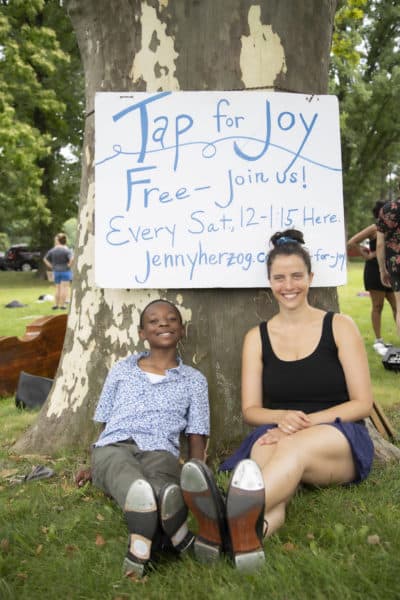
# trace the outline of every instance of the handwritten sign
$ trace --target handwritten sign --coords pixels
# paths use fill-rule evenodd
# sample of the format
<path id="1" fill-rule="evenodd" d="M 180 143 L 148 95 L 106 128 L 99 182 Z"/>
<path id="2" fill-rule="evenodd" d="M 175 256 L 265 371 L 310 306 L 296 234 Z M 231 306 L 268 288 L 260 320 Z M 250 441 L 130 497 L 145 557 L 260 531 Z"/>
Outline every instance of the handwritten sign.
<path id="1" fill-rule="evenodd" d="M 269 238 L 276 231 L 291 228 L 302 229 L 313 263 L 315 286 L 336 286 L 346 282 L 346 268 L 338 105 L 335 97 L 246 91 L 242 92 L 223 92 L 97 93 L 95 106 L 96 166 L 95 280 L 99 287 L 125 288 L 264 287 L 268 285 L 265 264 Z"/>

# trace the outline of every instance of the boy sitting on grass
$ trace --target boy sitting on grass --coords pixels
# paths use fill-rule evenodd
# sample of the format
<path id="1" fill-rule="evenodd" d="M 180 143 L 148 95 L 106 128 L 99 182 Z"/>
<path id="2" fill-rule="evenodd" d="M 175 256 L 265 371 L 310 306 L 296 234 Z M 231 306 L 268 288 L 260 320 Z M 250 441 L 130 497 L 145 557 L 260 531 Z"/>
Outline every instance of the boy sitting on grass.
<path id="1" fill-rule="evenodd" d="M 174 305 L 164 299 L 148 303 L 140 316 L 139 337 L 148 342 L 151 351 L 132 355 L 114 365 L 107 376 L 94 417 L 104 427 L 92 450 L 92 469 L 77 473 L 76 482 L 81 486 L 91 478 L 95 485 L 114 498 L 125 513 L 129 534 L 127 554 L 124 561 L 124 573 L 141 576 L 155 551 L 165 546 L 165 536 L 178 553 L 185 552 L 193 543 L 194 537 L 187 528 L 187 511 L 180 488 L 179 437 L 183 430 L 188 437 L 189 458 L 205 459 L 206 438 L 209 433 L 209 410 L 207 380 L 199 371 L 183 364 L 177 353 L 177 345 L 184 335 L 182 316 Z"/>

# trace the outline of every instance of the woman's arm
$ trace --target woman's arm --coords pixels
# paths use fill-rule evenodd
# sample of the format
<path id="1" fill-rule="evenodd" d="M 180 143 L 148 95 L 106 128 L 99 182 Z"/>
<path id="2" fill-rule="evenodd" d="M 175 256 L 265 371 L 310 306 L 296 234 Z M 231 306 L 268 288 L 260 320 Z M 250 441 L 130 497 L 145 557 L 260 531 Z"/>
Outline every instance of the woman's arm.
<path id="1" fill-rule="evenodd" d="M 379 267 L 381 280 L 383 284 L 390 287 L 391 283 L 390 277 L 386 267 L 386 258 L 384 233 L 377 231 L 377 239 L 376 254 Z"/>
<path id="2" fill-rule="evenodd" d="M 312 425 L 332 421 L 338 417 L 345 421 L 355 421 L 368 417 L 372 409 L 373 402 L 372 389 L 367 356 L 364 344 L 358 329 L 353 320 L 346 315 L 336 314 L 333 320 L 333 332 L 338 351 L 338 356 L 344 372 L 349 396 L 349 401 L 321 411 L 308 415 Z"/>
<path id="3" fill-rule="evenodd" d="M 347 249 L 355 248 L 359 251 L 360 255 L 367 259 L 375 256 L 375 253 L 370 253 L 367 248 L 360 246 L 360 243 L 365 240 L 376 236 L 377 229 L 375 224 L 371 224 L 371 225 L 362 230 L 350 238 L 347 243 Z"/>
<path id="4" fill-rule="evenodd" d="M 292 411 L 263 408 L 262 395 L 262 375 L 263 371 L 261 338 L 260 334 L 259 327 L 255 327 L 246 334 L 244 341 L 242 353 L 242 413 L 244 421 L 249 425 L 278 424 L 285 431 L 289 425 L 297 430 L 309 426 L 309 418 L 301 411 Z"/>
<path id="5" fill-rule="evenodd" d="M 74 256 L 72 251 L 69 248 L 68 251 L 68 260 L 67 264 L 68 268 L 71 268 L 74 260 Z"/>

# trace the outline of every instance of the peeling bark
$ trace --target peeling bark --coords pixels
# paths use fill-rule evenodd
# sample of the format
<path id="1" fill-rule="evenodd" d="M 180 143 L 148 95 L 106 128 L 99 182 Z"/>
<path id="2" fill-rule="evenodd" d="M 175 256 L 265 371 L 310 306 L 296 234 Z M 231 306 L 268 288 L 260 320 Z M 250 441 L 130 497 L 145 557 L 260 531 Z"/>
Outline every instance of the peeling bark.
<path id="1" fill-rule="evenodd" d="M 226 447 L 243 434 L 244 428 L 240 414 L 240 357 L 243 334 L 254 324 L 270 317 L 277 310 L 269 290 L 263 289 L 133 290 L 107 290 L 94 287 L 93 257 L 94 253 L 94 95 L 96 91 L 219 90 L 235 90 L 253 88 L 283 89 L 305 93 L 325 93 L 327 89 L 329 52 L 336 1 L 310 0 L 306 3 L 294 3 L 288 0 L 232 0 L 221 2 L 213 0 L 108 0 L 66 0 L 65 4 L 74 25 L 86 74 L 86 123 L 84 144 L 78 238 L 72 300 L 64 349 L 55 385 L 35 424 L 16 444 L 15 450 L 51 453 L 63 448 L 86 449 L 97 434 L 91 418 L 108 369 L 114 361 L 142 348 L 137 332 L 139 312 L 149 300 L 163 296 L 179 304 L 186 322 L 187 340 L 181 345 L 184 360 L 200 369 L 209 380 L 212 422 L 211 453 Z M 310 296 L 313 303 L 324 308 L 338 310 L 335 288 L 313 289 Z"/>
<path id="2" fill-rule="evenodd" d="M 242 79 L 246 88 L 265 87 L 273 87 L 276 79 L 281 73 L 286 74 L 287 70 L 285 59 L 285 51 L 279 35 L 273 31 L 272 25 L 263 24 L 261 20 L 261 6 L 254 5 L 249 8 L 248 17 L 249 35 L 241 36 L 241 44 L 240 65 L 242 73 Z"/>

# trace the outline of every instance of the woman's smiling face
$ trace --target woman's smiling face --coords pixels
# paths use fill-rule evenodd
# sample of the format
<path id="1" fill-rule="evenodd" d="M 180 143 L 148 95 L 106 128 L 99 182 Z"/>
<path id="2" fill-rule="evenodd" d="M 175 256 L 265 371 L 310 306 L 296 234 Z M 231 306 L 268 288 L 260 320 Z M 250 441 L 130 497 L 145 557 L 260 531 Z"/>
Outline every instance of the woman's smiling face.
<path id="1" fill-rule="evenodd" d="M 308 292 L 313 278 L 313 274 L 308 272 L 307 267 L 304 261 L 299 255 L 295 254 L 285 255 L 280 253 L 274 260 L 271 266 L 270 273 L 270 281 L 271 289 L 276 299 L 280 305 L 290 309 L 295 308 L 307 301 Z"/>

